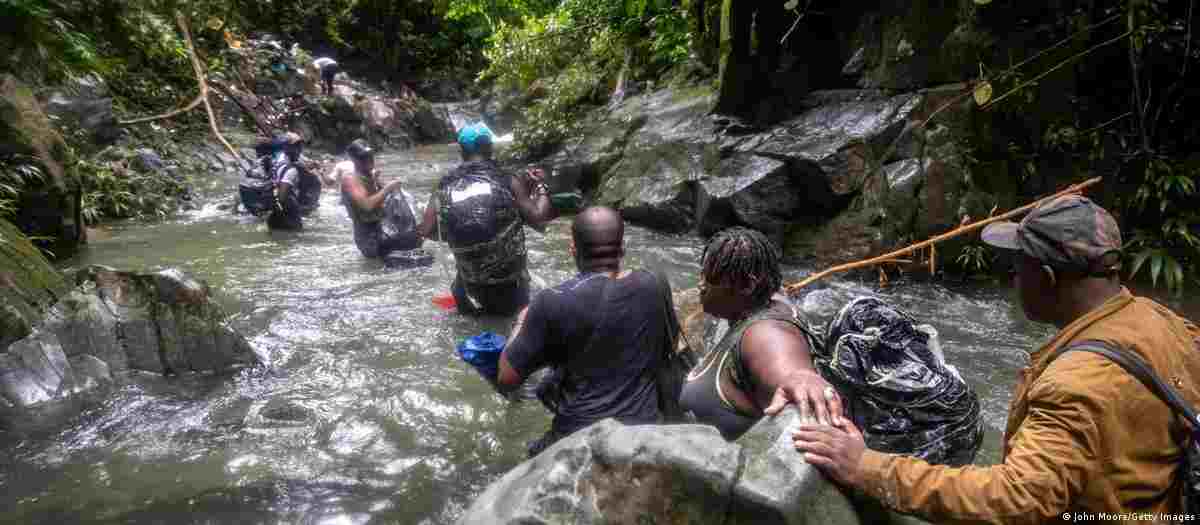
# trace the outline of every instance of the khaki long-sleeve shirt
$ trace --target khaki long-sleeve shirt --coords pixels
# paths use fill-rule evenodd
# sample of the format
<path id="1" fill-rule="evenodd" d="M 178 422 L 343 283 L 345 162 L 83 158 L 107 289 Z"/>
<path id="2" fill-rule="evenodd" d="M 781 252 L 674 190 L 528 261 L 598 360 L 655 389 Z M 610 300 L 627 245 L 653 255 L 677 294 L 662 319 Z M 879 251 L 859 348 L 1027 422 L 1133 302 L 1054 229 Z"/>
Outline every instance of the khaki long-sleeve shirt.
<path id="1" fill-rule="evenodd" d="M 1104 522 L 1165 522 L 1161 513 L 1180 513 L 1179 486 L 1173 479 L 1181 452 L 1182 427 L 1168 407 L 1136 379 L 1107 358 L 1087 352 L 1069 352 L 1050 363 L 1051 354 L 1061 346 L 1088 340 L 1103 341 L 1137 353 L 1196 407 L 1200 398 L 1200 351 L 1195 343 L 1195 326 L 1153 301 L 1134 297 L 1125 289 L 1100 307 L 1061 330 L 1051 341 L 1031 355 L 1031 365 L 1023 370 L 1011 406 L 1004 441 L 1003 463 L 993 466 L 946 467 L 933 465 L 910 457 L 866 451 L 859 465 L 864 476 L 863 489 L 897 511 L 915 514 L 938 523 L 978 523 L 1011 524 L 1063 523 L 1064 512 L 1075 522 L 1088 517 L 1100 522 L 1099 512 L 1124 516 Z"/>

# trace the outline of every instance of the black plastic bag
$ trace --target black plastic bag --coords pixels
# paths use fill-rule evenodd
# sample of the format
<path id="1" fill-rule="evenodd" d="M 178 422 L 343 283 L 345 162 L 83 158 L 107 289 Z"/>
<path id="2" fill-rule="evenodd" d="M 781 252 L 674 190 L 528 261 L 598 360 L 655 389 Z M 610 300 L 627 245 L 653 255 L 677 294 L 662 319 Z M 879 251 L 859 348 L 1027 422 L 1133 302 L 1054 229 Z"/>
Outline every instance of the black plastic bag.
<path id="1" fill-rule="evenodd" d="M 814 363 L 823 377 L 836 387 L 848 406 L 848 415 L 862 431 L 868 447 L 878 451 L 911 455 L 936 464 L 963 465 L 972 462 L 981 444 L 983 432 L 978 397 L 953 366 L 946 364 L 938 342 L 936 330 L 927 325 L 918 325 L 911 316 L 874 298 L 861 296 L 848 304 L 828 323 L 825 346 L 814 353 Z"/>

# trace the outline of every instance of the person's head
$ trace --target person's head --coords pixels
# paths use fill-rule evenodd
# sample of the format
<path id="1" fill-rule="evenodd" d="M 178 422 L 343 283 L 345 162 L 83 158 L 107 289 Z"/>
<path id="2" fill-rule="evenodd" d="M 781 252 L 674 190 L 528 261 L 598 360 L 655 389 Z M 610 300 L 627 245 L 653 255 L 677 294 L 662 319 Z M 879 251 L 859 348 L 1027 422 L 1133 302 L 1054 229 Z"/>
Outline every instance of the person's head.
<path id="1" fill-rule="evenodd" d="M 494 137 L 490 129 L 484 123 L 481 122 L 465 126 L 460 130 L 457 139 L 461 149 L 463 161 L 491 159 L 493 151 L 492 147 Z"/>
<path id="2" fill-rule="evenodd" d="M 593 206 L 584 209 L 575 216 L 572 226 L 572 237 L 571 250 L 580 271 L 616 271 L 620 269 L 621 260 L 624 254 L 623 241 L 624 224 L 619 212 L 611 208 L 602 206 Z"/>
<path id="3" fill-rule="evenodd" d="M 705 312 L 720 318 L 731 319 L 741 318 L 751 310 L 769 303 L 773 294 L 780 289 L 782 282 L 779 250 L 765 235 L 757 231 L 742 227 L 734 227 L 719 232 L 710 239 L 702 254 L 700 282 L 701 301 Z"/>
<path id="4" fill-rule="evenodd" d="M 373 171 L 375 158 L 373 148 L 363 139 L 356 139 L 346 148 L 347 155 L 355 165 L 355 167 L 360 173 L 369 174 Z"/>
<path id="5" fill-rule="evenodd" d="M 1014 281 L 1024 312 L 1029 319 L 1064 326 L 1120 290 L 1119 276 L 1122 240 L 1118 224 L 1108 212 L 1083 196 L 1068 195 L 1050 201 L 1035 209 L 1019 222 L 1000 222 L 987 226 L 982 233 L 983 242 L 1009 251 L 1016 259 L 1013 267 Z"/>
<path id="6" fill-rule="evenodd" d="M 293 161 L 299 160 L 303 150 L 303 138 L 298 134 L 294 132 L 288 132 L 283 137 L 283 148 L 289 158 Z"/>

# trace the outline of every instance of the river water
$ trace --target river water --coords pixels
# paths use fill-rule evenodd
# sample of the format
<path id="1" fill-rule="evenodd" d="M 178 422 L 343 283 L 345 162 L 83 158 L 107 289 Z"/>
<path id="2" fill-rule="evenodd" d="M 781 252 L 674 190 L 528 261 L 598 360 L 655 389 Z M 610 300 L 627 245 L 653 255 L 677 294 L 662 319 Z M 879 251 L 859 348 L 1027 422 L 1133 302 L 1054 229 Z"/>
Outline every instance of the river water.
<path id="1" fill-rule="evenodd" d="M 523 460 L 526 442 L 540 436 L 550 420 L 538 403 L 504 403 L 452 350 L 457 341 L 486 329 L 506 334 L 508 319 L 470 319 L 432 307 L 431 296 L 447 291 L 450 274 L 444 266 L 397 272 L 361 258 L 351 240 L 351 224 L 334 191 L 326 190 L 319 210 L 299 234 L 271 235 L 263 224 L 220 209 L 235 181 L 217 178 L 203 184 L 201 208 L 160 223 L 126 223 L 109 226 L 106 238 L 94 241 L 69 266 L 95 264 L 149 271 L 175 266 L 211 283 L 233 324 L 265 356 L 269 366 L 225 376 L 167 378 L 139 375 L 73 417 L 43 416 L 30 431 L 0 434 L 0 523 L 150 523 L 451 524 L 486 485 Z M 803 299 L 804 309 L 822 323 L 854 295 L 876 294 L 938 327 L 949 362 L 959 368 L 980 397 L 988 433 L 977 463 L 995 463 L 1011 389 L 1029 348 L 1050 335 L 1048 327 L 1027 323 L 1005 287 L 976 284 L 957 288 L 925 283 L 901 284 L 879 291 L 873 284 L 835 279 Z M 627 229 L 628 266 L 663 268 L 676 288 L 695 286 L 701 245 L 695 237 L 662 235 L 636 226 Z M 435 180 L 457 162 L 456 145 L 434 145 L 382 156 L 378 162 L 386 181 L 399 176 L 423 208 Z M 526 230 L 535 288 L 561 282 L 575 273 L 566 249 L 569 221 L 559 218 L 542 233 Z M 793 267 L 785 273 L 789 283 L 809 270 Z"/>

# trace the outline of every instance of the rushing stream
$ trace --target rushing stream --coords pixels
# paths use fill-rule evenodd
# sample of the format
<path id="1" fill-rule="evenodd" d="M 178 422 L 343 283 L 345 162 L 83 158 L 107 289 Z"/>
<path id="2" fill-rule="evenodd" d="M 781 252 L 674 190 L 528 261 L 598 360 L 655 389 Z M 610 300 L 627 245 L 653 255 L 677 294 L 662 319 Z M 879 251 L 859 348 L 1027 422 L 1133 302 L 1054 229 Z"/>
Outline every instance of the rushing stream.
<path id="1" fill-rule="evenodd" d="M 95 240 L 69 265 L 102 264 L 124 269 L 153 270 L 176 266 L 212 284 L 238 329 L 268 358 L 269 366 L 228 377 L 200 376 L 165 379 L 145 374 L 88 406 L 82 415 L 63 419 L 49 415 L 29 432 L 0 434 L 0 523 L 157 523 L 450 524 L 488 483 L 524 459 L 525 443 L 541 434 L 550 420 L 538 403 L 506 404 L 452 350 L 457 341 L 487 328 L 507 335 L 507 319 L 470 319 L 435 309 L 429 299 L 446 290 L 450 280 L 444 266 L 397 272 L 361 258 L 351 240 L 351 224 L 334 191 L 326 190 L 319 212 L 300 234 L 271 235 L 262 223 L 219 210 L 235 181 L 213 180 L 201 208 L 160 224 L 128 223 L 110 226 L 111 238 Z M 956 290 L 929 284 L 903 284 L 878 292 L 871 283 L 835 280 L 804 298 L 805 309 L 822 323 L 854 295 L 876 293 L 938 327 L 950 362 L 960 368 L 980 396 L 989 433 L 977 463 L 995 463 L 1012 385 L 1028 348 L 1051 333 L 1047 327 L 1027 323 L 1007 290 L 976 286 Z M 666 269 L 676 288 L 696 285 L 700 240 L 627 228 L 628 265 Z M 444 144 L 383 155 L 378 162 L 386 180 L 401 176 L 422 208 L 436 179 L 457 161 L 457 146 Z M 537 289 L 566 279 L 575 271 L 566 250 L 570 222 L 559 218 L 543 234 L 527 230 L 532 271 Z M 808 270 L 788 268 L 787 282 Z"/>

